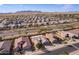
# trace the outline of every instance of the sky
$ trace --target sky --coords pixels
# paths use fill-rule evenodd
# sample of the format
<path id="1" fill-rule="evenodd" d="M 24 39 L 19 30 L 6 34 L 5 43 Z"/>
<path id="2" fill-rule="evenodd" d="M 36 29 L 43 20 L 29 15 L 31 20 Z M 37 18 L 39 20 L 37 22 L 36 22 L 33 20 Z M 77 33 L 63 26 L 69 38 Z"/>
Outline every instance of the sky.
<path id="1" fill-rule="evenodd" d="M 79 9 L 79 4 L 0 4 L 0 13 L 13 13 L 17 11 L 29 11 L 27 10 L 36 11 L 49 12 L 68 12 L 77 11 L 78 13 Z"/>

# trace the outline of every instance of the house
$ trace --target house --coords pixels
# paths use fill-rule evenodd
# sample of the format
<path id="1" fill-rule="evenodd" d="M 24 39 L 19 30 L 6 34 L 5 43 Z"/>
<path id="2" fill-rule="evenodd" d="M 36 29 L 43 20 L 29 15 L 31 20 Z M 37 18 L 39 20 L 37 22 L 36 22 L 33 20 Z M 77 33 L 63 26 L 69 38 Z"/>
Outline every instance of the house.
<path id="1" fill-rule="evenodd" d="M 11 50 L 12 40 L 7 40 L 9 41 L 1 41 L 0 44 L 0 54 L 3 55 L 7 55 L 11 53 L 11 52 L 10 48 Z"/>
<path id="2" fill-rule="evenodd" d="M 29 37 L 20 37 L 16 39 L 15 38 L 14 46 L 14 50 L 16 50 L 18 46 L 18 43 L 22 41 L 26 42 L 23 44 L 23 49 L 26 50 L 30 48 L 31 46 L 31 44 L 28 38 Z"/>

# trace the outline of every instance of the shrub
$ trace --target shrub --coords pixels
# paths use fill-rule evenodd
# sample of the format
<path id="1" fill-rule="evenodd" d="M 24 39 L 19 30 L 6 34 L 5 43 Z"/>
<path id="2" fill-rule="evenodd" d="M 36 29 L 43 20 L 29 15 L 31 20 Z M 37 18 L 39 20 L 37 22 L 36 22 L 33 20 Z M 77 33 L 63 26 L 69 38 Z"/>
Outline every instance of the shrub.
<path id="1" fill-rule="evenodd" d="M 53 47 L 55 47 L 55 44 L 52 44 Z"/>
<path id="2" fill-rule="evenodd" d="M 2 37 L 0 37 L 0 40 L 2 40 Z"/>
<path id="3" fill-rule="evenodd" d="M 66 40 L 64 43 L 65 44 L 67 44 Z"/>
<path id="4" fill-rule="evenodd" d="M 39 50 L 40 49 L 44 47 L 43 44 L 39 43 L 38 42 L 36 46 Z"/>
<path id="5" fill-rule="evenodd" d="M 69 55 L 70 54 L 66 51 L 64 51 L 65 55 Z"/>

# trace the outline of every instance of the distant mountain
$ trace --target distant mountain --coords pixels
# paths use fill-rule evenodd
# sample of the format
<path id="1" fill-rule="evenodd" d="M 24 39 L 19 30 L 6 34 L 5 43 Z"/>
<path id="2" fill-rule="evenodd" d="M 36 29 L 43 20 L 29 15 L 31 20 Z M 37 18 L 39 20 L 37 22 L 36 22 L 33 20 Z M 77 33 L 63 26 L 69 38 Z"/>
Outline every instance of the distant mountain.
<path id="1" fill-rule="evenodd" d="M 33 11 L 30 10 L 26 11 L 17 11 L 13 13 L 12 12 L 4 13 L 0 13 L 1 14 L 14 14 L 23 13 L 21 14 L 28 13 L 41 13 L 41 11 Z"/>
<path id="2" fill-rule="evenodd" d="M 36 11 L 27 10 L 23 11 L 19 11 L 6 13 L 0 13 L 1 14 L 39 14 L 46 13 L 51 14 L 49 13 L 58 14 L 75 14 L 75 13 L 79 14 L 79 11 L 74 11 L 62 12 L 48 12 Z"/>
<path id="3" fill-rule="evenodd" d="M 15 13 L 41 13 L 41 11 L 33 11 L 27 10 L 29 11 L 18 11 Z"/>
<path id="4" fill-rule="evenodd" d="M 14 14 L 12 13 L 0 13 L 1 14 Z"/>

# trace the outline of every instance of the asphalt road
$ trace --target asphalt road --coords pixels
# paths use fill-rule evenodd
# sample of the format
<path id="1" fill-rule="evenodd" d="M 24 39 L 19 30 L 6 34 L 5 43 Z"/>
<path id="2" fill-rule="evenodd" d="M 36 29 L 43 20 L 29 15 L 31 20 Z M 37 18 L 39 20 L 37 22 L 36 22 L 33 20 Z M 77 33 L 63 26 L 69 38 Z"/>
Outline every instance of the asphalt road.
<path id="1" fill-rule="evenodd" d="M 74 51 L 79 50 L 74 47 L 75 45 L 78 49 L 79 47 L 79 43 L 75 43 L 77 44 L 73 44 L 73 46 L 68 46 L 54 50 L 47 53 L 43 53 L 42 55 L 64 55 L 66 53 L 64 51 L 68 52 L 69 53 L 70 53 Z"/>

